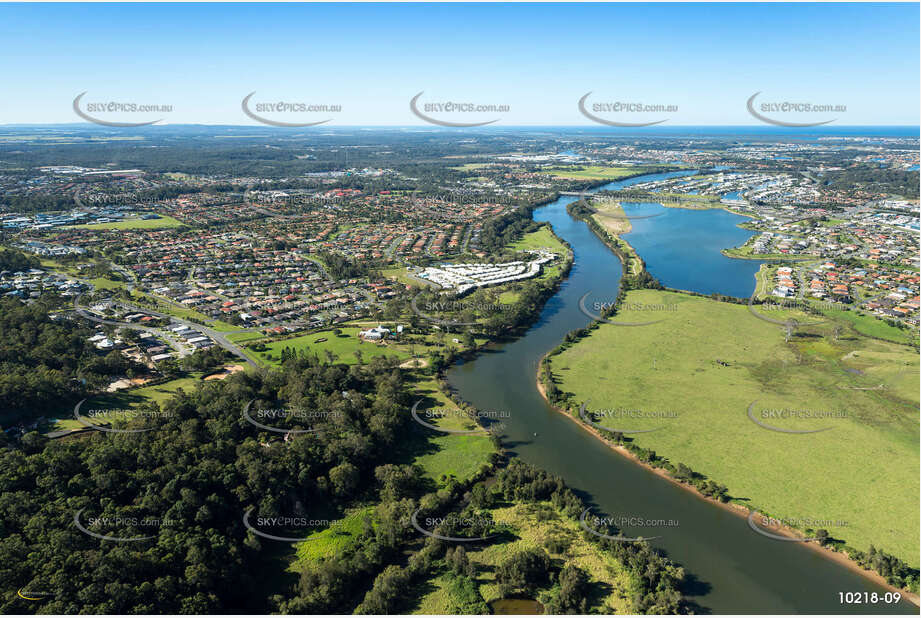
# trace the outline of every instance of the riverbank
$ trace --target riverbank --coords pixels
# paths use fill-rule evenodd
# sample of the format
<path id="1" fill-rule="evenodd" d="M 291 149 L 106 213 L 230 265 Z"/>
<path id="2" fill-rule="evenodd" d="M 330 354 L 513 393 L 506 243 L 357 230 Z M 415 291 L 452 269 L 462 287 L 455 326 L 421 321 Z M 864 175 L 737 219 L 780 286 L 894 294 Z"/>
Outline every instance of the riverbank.
<path id="1" fill-rule="evenodd" d="M 679 330 L 657 327 L 649 330 L 656 333 L 644 332 L 637 341 L 635 330 L 614 329 L 619 337 L 613 337 L 609 331 L 591 350 L 584 347 L 577 353 L 570 354 L 565 361 L 560 361 L 564 370 L 564 384 L 559 388 L 567 393 L 574 393 L 584 401 L 590 396 L 597 399 L 607 392 L 606 401 L 617 401 L 632 397 L 633 401 L 653 406 L 666 406 L 675 401 L 687 402 L 695 401 L 695 393 L 727 387 L 726 379 L 733 385 L 733 393 L 741 388 L 749 398 L 745 401 L 724 402 L 721 406 L 711 405 L 709 414 L 698 406 L 690 410 L 697 423 L 726 425 L 728 419 L 712 412 L 718 408 L 722 410 L 742 409 L 768 393 L 757 389 L 753 390 L 739 386 L 738 379 L 746 375 L 757 379 L 756 375 L 738 374 L 738 370 L 760 361 L 762 370 L 766 371 L 781 362 L 777 358 L 786 358 L 790 351 L 785 349 L 773 351 L 773 347 L 783 342 L 783 338 L 774 337 L 761 325 L 743 324 L 745 316 L 736 315 L 740 311 L 730 311 L 726 317 L 730 323 L 711 324 L 708 332 L 733 332 L 747 336 L 728 349 L 710 349 L 706 341 L 697 341 L 681 354 L 690 357 L 705 349 L 710 356 L 698 358 L 690 367 L 674 358 L 676 350 L 664 351 L 656 342 L 688 339 L 687 333 L 675 323 Z M 759 496 L 758 502 L 767 505 L 773 510 L 791 512 L 788 498 L 793 500 L 793 507 L 810 509 L 814 513 L 836 513 L 847 518 L 844 525 L 856 527 L 829 531 L 834 540 L 832 548 L 824 548 L 827 555 L 834 555 L 837 561 L 843 560 L 857 572 L 867 575 L 862 564 L 871 564 L 881 572 L 888 572 L 892 560 L 896 566 L 900 561 L 895 557 L 914 555 L 911 546 L 911 531 L 902 530 L 907 525 L 910 529 L 912 517 L 904 508 L 885 511 L 886 516 L 874 526 L 858 520 L 862 508 L 873 509 L 873 503 L 848 506 L 842 504 L 840 499 L 825 501 L 809 498 L 805 495 L 792 497 L 783 493 L 786 478 L 797 478 L 793 472 L 787 474 L 785 465 L 782 471 L 775 470 L 769 475 L 762 475 L 754 478 L 739 471 L 726 475 L 726 459 L 734 460 L 748 456 L 744 448 L 739 451 L 742 444 L 756 444 L 758 456 L 751 467 L 758 469 L 765 465 L 764 457 L 776 459 L 776 449 L 779 445 L 769 443 L 764 436 L 752 435 L 754 426 L 739 425 L 739 420 L 734 420 L 730 423 L 732 439 L 721 436 L 718 447 L 712 443 L 710 451 L 706 446 L 696 445 L 689 453 L 687 448 L 679 448 L 671 438 L 656 433 L 653 442 L 648 444 L 644 441 L 645 449 L 632 443 L 629 448 L 622 445 L 610 445 L 600 432 L 583 424 L 580 419 L 579 424 L 602 440 L 621 455 L 626 455 L 633 461 L 676 483 L 715 504 L 724 504 L 719 500 L 729 494 L 727 488 L 693 471 L 706 470 L 722 480 L 729 480 L 730 485 L 746 496 Z M 851 401 L 854 395 L 848 392 L 850 399 L 839 401 L 842 397 L 822 397 L 817 393 L 812 393 L 809 387 L 827 380 L 841 381 L 841 376 L 827 374 L 812 367 L 808 372 L 803 368 L 792 373 L 785 370 L 787 364 L 783 363 L 768 372 L 781 371 L 781 383 L 793 390 L 803 387 L 812 395 L 805 398 L 799 396 L 795 405 L 813 406 L 817 409 L 829 409 L 821 406 L 833 404 L 840 409 L 849 409 L 855 402 Z M 579 203 L 572 203 L 566 210 L 570 215 L 585 222 L 594 235 L 625 264 L 624 255 L 630 256 L 630 263 L 645 264 L 633 246 L 600 224 L 599 219 L 592 210 Z M 883 431 L 874 432 L 861 423 L 843 426 L 850 440 L 854 440 L 861 455 L 857 460 L 873 459 L 873 455 L 862 448 L 871 442 L 876 443 L 876 448 L 897 450 L 902 455 L 891 457 L 893 461 L 900 462 L 909 461 L 912 455 L 903 453 L 901 441 Z M 699 381 L 690 385 L 667 383 L 652 387 L 645 382 L 658 372 L 649 373 L 649 366 L 655 371 L 657 360 L 661 368 L 667 363 L 671 370 L 679 374 L 694 375 L 696 381 L 705 375 L 712 383 L 707 387 L 702 387 Z M 543 357 L 538 368 L 538 382 L 549 377 L 550 366 L 544 360 L 567 347 L 574 346 L 579 339 L 599 336 L 598 331 L 590 327 L 589 331 L 581 330 L 573 338 L 567 337 L 567 345 L 561 345 Z M 913 571 L 902 561 L 900 566 L 893 567 L 892 576 L 897 585 L 885 584 L 892 589 L 911 594 L 908 590 L 899 586 L 916 586 L 917 568 Z M 637 358 L 632 354 L 630 365 L 635 368 L 641 366 L 648 370 L 627 370 L 628 378 L 618 358 L 605 352 L 622 347 L 633 351 L 651 349 L 649 358 Z M 839 537 L 843 535 L 862 548 L 880 542 L 891 552 L 882 561 L 868 556 L 862 551 L 846 545 Z M 854 466 L 849 464 L 847 473 L 843 474 L 832 469 L 828 471 L 829 478 L 835 479 L 835 488 L 843 479 L 860 482 L 866 477 L 868 468 L 849 470 Z M 833 444 L 824 444 L 829 438 L 826 434 L 817 439 L 822 442 L 818 462 L 830 462 L 839 460 L 840 450 Z M 891 479 L 899 478 L 904 481 L 884 491 L 885 495 L 901 496 L 912 487 L 912 481 L 903 477 L 889 465 L 885 474 L 893 472 Z M 557 412 L 562 410 L 553 403 L 562 398 L 554 383 L 552 387 L 541 384 L 539 390 L 543 399 Z M 862 420 L 876 419 L 870 424 L 877 424 L 888 416 L 876 405 L 857 406 L 862 410 L 862 417 L 869 413 L 869 417 Z M 706 323 L 712 318 L 713 311 L 697 312 L 692 310 L 690 315 L 681 314 L 681 325 L 689 322 Z M 790 343 L 796 349 L 795 356 L 813 358 L 820 351 L 807 340 L 798 345 Z M 622 387 L 611 393 L 609 388 L 618 382 L 618 378 L 645 385 L 648 392 L 636 392 Z M 633 298 L 633 305 L 654 306 L 658 303 L 681 302 L 681 299 L 644 298 Z M 739 358 L 723 356 L 731 350 L 750 350 L 752 344 L 759 350 L 758 359 L 753 361 L 744 354 Z M 795 459 L 801 463 L 812 461 L 809 452 L 803 452 L 804 444 L 796 444 Z M 780 387 L 774 395 L 778 405 L 790 404 L 782 395 L 784 388 Z M 682 464 L 673 464 L 656 452 L 667 453 L 670 458 L 679 457 L 675 461 L 685 460 L 689 467 Z M 678 432 L 686 439 L 693 427 L 684 424 Z M 625 301 L 624 291 L 617 298 L 615 310 Z M 749 332 L 760 327 L 766 331 L 756 337 Z M 653 290 L 628 292 L 634 294 L 645 294 Z M 651 335 L 655 341 L 646 341 L 644 335 Z M 594 373 L 603 366 L 604 374 Z M 849 495 L 845 487 L 840 496 Z M 624 281 L 622 291 L 634 286 L 626 286 Z M 553 396 L 548 396 L 547 388 L 553 391 Z M 635 321 L 642 321 L 642 316 L 637 315 Z M 870 350 L 866 345 L 858 346 L 862 349 Z M 681 480 L 675 477 L 681 470 Z M 878 583 L 880 578 L 868 578 Z M 580 378 L 592 377 L 588 382 Z M 742 512 L 749 513 L 748 509 L 742 508 Z M 572 415 L 563 413 L 575 421 Z M 648 425 L 642 425 L 642 429 L 648 429 Z M 623 336 L 627 336 L 630 340 L 624 341 Z M 805 384 L 801 378 L 806 374 Z M 904 500 L 898 502 L 903 508 Z M 664 393 L 672 396 L 663 398 Z M 701 451 L 708 454 L 701 457 Z M 752 380 L 746 379 L 743 385 Z M 860 403 L 869 404 L 861 399 Z M 703 302 L 715 302 L 708 299 Z M 771 513 L 760 510 L 767 515 Z M 918 598 L 915 593 L 913 600 Z"/>
<path id="2" fill-rule="evenodd" d="M 570 203 L 565 211 L 573 218 L 584 222 L 601 242 L 617 256 L 626 272 L 633 278 L 639 277 L 645 270 L 645 264 L 634 247 L 618 235 L 623 232 L 616 234 L 610 231 L 595 218 L 597 212 L 581 200 Z M 631 230 L 633 226 L 627 220 L 627 224 Z M 624 211 L 618 202 L 620 213 Z"/>
<path id="3" fill-rule="evenodd" d="M 547 396 L 546 388 L 541 380 L 540 373 L 546 359 L 551 355 L 552 351 L 544 355 L 538 364 L 538 372 L 535 378 L 535 386 L 550 408 L 575 423 L 582 429 L 604 444 L 619 455 L 689 493 L 698 499 L 705 501 L 739 517 L 747 519 L 754 511 L 736 503 L 724 502 L 705 495 L 696 488 L 680 481 L 671 476 L 667 471 L 644 462 L 622 445 L 612 443 L 596 428 L 583 422 L 567 411 L 553 404 Z M 881 575 L 863 568 L 847 555 L 805 540 L 803 544 L 811 550 L 886 589 L 901 594 L 915 605 L 921 607 L 921 595 L 890 585 Z M 798 530 L 785 526 L 764 526 L 791 539 L 805 539 Z"/>
<path id="4" fill-rule="evenodd" d="M 681 525 L 654 543 L 705 585 L 688 592 L 692 603 L 699 607 L 695 613 L 750 613 L 752 609 L 781 614 L 821 614 L 848 611 L 888 611 L 888 607 L 842 607 L 838 602 L 839 590 L 884 593 L 886 589 L 839 565 L 801 551 L 796 543 L 773 542 L 751 531 L 746 523 L 712 508 L 711 503 L 691 498 L 670 483 L 661 483 L 603 443 L 591 438 L 550 408 L 533 382 L 538 360 L 562 342 L 583 331 L 590 321 L 581 308 L 588 293 L 596 292 L 591 299 L 611 299 L 624 275 L 621 263 L 585 222 L 568 215 L 565 208 L 579 196 L 565 196 L 533 214 L 536 221 L 551 223 L 557 235 L 571 243 L 576 253 L 574 267 L 556 295 L 550 299 L 526 335 L 494 346 L 474 360 L 454 363 L 446 375 L 450 387 L 462 400 L 481 410 L 509 410 L 500 438 L 510 455 L 568 480 L 590 497 L 596 509 L 610 514 L 637 513 L 680 520 Z M 671 213 L 669 217 L 699 217 L 709 225 L 723 226 L 735 219 L 726 213 Z M 590 371 L 603 370 L 605 379 L 596 381 L 594 387 L 603 387 L 617 376 L 610 366 L 597 366 Z M 893 611 L 917 615 L 917 608 L 906 599 Z M 553 376 L 566 379 L 583 369 L 562 370 Z M 638 450 L 630 443 L 626 446 L 647 462 L 650 454 Z M 726 292 L 748 299 L 750 289 L 740 292 L 730 287 Z M 659 312 L 656 318 L 684 318 L 681 314 Z M 650 226 L 634 221 L 632 226 L 650 231 Z M 719 245 L 713 251 L 719 261 L 732 262 L 718 254 Z M 649 330 L 609 328 L 618 331 Z M 746 313 L 745 320 L 759 322 Z M 687 281 L 679 276 L 678 285 Z M 671 346 L 658 346 L 665 351 Z"/>

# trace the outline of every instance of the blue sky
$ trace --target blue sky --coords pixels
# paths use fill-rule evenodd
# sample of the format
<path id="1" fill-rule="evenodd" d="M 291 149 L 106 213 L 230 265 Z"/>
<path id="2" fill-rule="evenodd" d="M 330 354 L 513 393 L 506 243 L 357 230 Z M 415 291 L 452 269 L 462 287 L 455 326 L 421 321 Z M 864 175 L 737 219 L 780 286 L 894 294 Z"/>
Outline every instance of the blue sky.
<path id="1" fill-rule="evenodd" d="M 83 103 L 115 101 L 173 106 L 169 113 L 121 115 L 134 120 L 162 118 L 171 123 L 256 124 L 241 111 L 241 98 L 256 90 L 253 100 L 337 104 L 343 110 L 334 114 L 262 115 L 298 121 L 333 118 L 333 125 L 422 125 L 410 111 L 409 100 L 423 90 L 424 100 L 509 105 L 509 112 L 464 116 L 472 120 L 499 118 L 504 125 L 591 125 L 577 110 L 578 98 L 592 90 L 592 101 L 624 101 L 677 106 L 677 112 L 629 116 L 645 120 L 665 118 L 674 125 L 757 125 L 744 104 L 755 91 L 763 91 L 759 101 L 794 101 L 846 105 L 846 113 L 831 114 L 841 125 L 919 125 L 919 4 L 722 4 L 0 4 L 0 75 L 4 96 L 0 98 L 0 124 L 80 122 L 71 107 L 74 96 L 87 90 Z"/>

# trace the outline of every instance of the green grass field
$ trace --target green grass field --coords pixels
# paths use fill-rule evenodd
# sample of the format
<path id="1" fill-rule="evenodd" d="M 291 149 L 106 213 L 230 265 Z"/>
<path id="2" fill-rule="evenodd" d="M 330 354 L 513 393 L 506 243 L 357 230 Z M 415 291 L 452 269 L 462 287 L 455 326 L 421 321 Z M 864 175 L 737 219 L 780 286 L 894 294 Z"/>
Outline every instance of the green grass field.
<path id="1" fill-rule="evenodd" d="M 109 279 L 100 277 L 87 280 L 96 289 L 110 290 L 108 289 L 119 289 L 125 287 L 125 282 L 121 281 L 116 281 Z"/>
<path id="2" fill-rule="evenodd" d="M 460 166 L 451 167 L 450 169 L 461 171 L 465 171 L 476 170 L 490 167 L 493 165 L 489 163 L 467 163 Z"/>
<path id="3" fill-rule="evenodd" d="M 227 339 L 234 343 L 239 344 L 253 341 L 264 338 L 266 336 L 260 332 L 233 332 L 227 335 Z"/>
<path id="4" fill-rule="evenodd" d="M 843 309 L 824 309 L 824 314 L 835 319 L 848 322 L 861 334 L 898 343 L 910 343 L 917 340 L 917 331 L 909 329 L 905 330 L 892 326 L 872 315 L 860 313 L 856 311 L 847 311 Z"/>
<path id="5" fill-rule="evenodd" d="M 145 229 L 158 229 L 173 228 L 185 225 L 184 223 L 170 216 L 162 215 L 157 219 L 137 219 L 95 224 L 84 224 L 70 227 L 74 229 L 120 230 Z"/>
<path id="6" fill-rule="evenodd" d="M 220 332 L 232 332 L 239 331 L 240 327 L 211 318 L 191 308 L 165 301 L 163 298 L 135 290 L 132 290 L 133 298 L 140 300 L 138 307 L 142 310 L 147 306 L 156 311 L 175 317 L 188 320 L 200 322 L 213 329 Z"/>
<path id="7" fill-rule="evenodd" d="M 309 534 L 311 540 L 298 543 L 296 547 L 296 559 L 291 563 L 290 570 L 299 571 L 302 567 L 304 562 L 311 562 L 337 555 L 350 545 L 361 532 L 366 515 L 373 517 L 373 507 L 367 507 L 352 511 L 332 525 L 320 530 L 313 531 Z M 306 531 L 302 536 L 307 536 Z"/>
<path id="8" fill-rule="evenodd" d="M 487 434 L 440 434 L 432 435 L 429 439 L 429 450 L 416 456 L 412 462 L 422 467 L 428 477 L 439 482 L 443 475 L 453 476 L 459 480 L 467 480 L 487 461 L 489 456 L 495 449 Z M 478 427 L 472 420 L 463 418 L 458 415 L 446 415 L 442 418 L 429 418 L 424 411 L 434 408 L 456 410 L 457 406 L 441 392 L 433 380 L 420 376 L 415 376 L 413 387 L 413 402 L 423 399 L 417 410 L 418 415 L 426 422 L 445 429 L 465 431 L 474 430 Z"/>
<path id="9" fill-rule="evenodd" d="M 848 525 L 828 528 L 831 534 L 866 552 L 871 543 L 918 567 L 919 494 L 918 355 L 912 348 L 869 339 L 846 327 L 835 341 L 832 323 L 805 327 L 787 344 L 782 327 L 754 318 L 746 307 L 675 293 L 639 289 L 628 294 L 627 303 L 678 303 L 677 312 L 623 311 L 614 321 L 663 321 L 647 327 L 628 328 L 606 325 L 552 359 L 553 374 L 563 392 L 572 393 L 573 408 L 590 398 L 589 410 L 639 409 L 647 417 L 626 420 L 613 414 L 599 421 L 607 426 L 626 430 L 660 428 L 655 432 L 635 436 L 636 443 L 728 486 L 730 494 L 749 506 L 781 517 L 843 520 Z M 753 401 L 755 417 L 779 428 L 804 430 L 831 427 L 819 433 L 787 434 L 763 429 L 749 419 L 746 412 Z M 772 418 L 763 416 L 763 410 L 801 411 L 793 416 L 843 412 L 844 418 Z M 678 418 L 653 418 L 675 412 Z M 773 310 L 770 315 L 776 318 L 784 311 Z"/>
<path id="10" fill-rule="evenodd" d="M 540 173 L 560 178 L 581 179 L 616 180 L 627 176 L 631 176 L 643 172 L 643 168 L 637 167 L 619 167 L 597 166 L 574 166 L 570 167 L 556 167 L 540 171 Z"/>
<path id="11" fill-rule="evenodd" d="M 340 327 L 341 334 L 337 336 L 331 330 L 317 332 L 267 344 L 265 352 L 253 352 L 252 355 L 263 364 L 279 366 L 282 349 L 288 347 L 297 351 L 306 350 L 316 353 L 321 359 L 325 360 L 327 350 L 336 356 L 336 362 L 348 364 L 357 364 L 357 359 L 354 354 L 359 349 L 365 362 L 376 356 L 396 356 L 403 360 L 410 358 L 409 353 L 390 343 L 382 345 L 372 342 L 363 342 L 357 337 L 360 327 Z M 327 340 L 319 343 L 315 342 L 322 338 Z"/>
<path id="12" fill-rule="evenodd" d="M 413 279 L 408 276 L 406 267 L 401 266 L 397 266 L 381 270 L 381 274 L 387 278 L 395 277 L 398 282 L 407 285 L 418 287 L 423 287 L 423 284 L 418 280 Z"/>
<path id="13" fill-rule="evenodd" d="M 518 251 L 542 249 L 548 249 L 557 254 L 558 258 L 553 262 L 544 265 L 540 278 L 551 279 L 558 276 L 563 262 L 570 251 L 553 233 L 549 225 L 543 225 L 537 230 L 524 235 L 521 239 L 509 244 L 507 248 Z"/>
<path id="14" fill-rule="evenodd" d="M 553 234 L 549 225 L 544 224 L 537 231 L 526 234 L 519 240 L 512 243 L 507 247 L 513 250 L 532 250 L 546 248 L 558 252 L 565 253 L 567 249 Z"/>
<path id="15" fill-rule="evenodd" d="M 148 403 L 160 404 L 171 397 L 180 389 L 190 393 L 206 382 L 201 379 L 203 373 L 197 372 L 185 377 L 176 379 L 157 385 L 141 387 L 133 390 L 102 394 L 87 400 L 81 407 L 81 411 L 86 419 L 86 411 L 93 409 L 110 409 L 115 410 L 136 409 Z M 62 417 L 49 425 L 48 431 L 58 431 L 68 429 L 80 429 L 85 426 L 73 418 L 73 408 L 61 411 Z M 90 420 L 98 418 L 101 422 L 107 419 L 105 413 L 93 415 Z M 113 419 L 117 425 L 120 420 L 117 415 Z"/>

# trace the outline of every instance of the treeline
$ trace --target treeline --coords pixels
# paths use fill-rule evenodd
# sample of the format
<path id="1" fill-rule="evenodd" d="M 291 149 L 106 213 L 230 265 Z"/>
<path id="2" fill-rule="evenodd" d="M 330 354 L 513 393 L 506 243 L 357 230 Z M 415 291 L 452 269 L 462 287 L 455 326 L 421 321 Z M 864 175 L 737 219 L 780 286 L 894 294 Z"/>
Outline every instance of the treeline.
<path id="1" fill-rule="evenodd" d="M 75 203 L 72 197 L 68 195 L 52 194 L 42 194 L 20 195 L 8 194 L 3 196 L 2 201 L 2 210 L 6 212 L 28 213 L 33 212 L 58 211 L 71 209 L 75 207 Z"/>
<path id="2" fill-rule="evenodd" d="M 919 172 L 862 166 L 836 171 L 827 171 L 822 179 L 822 183 L 830 188 L 843 191 L 859 189 L 896 194 L 904 197 L 917 199 L 919 195 Z"/>
<path id="3" fill-rule="evenodd" d="M 69 320 L 54 321 L 47 314 L 59 305 L 52 297 L 48 296 L 28 304 L 11 297 L 0 297 L 0 407 L 6 428 L 21 422 L 29 422 L 43 416 L 57 415 L 64 406 L 101 389 L 111 381 L 114 376 L 123 375 L 132 364 L 116 351 L 103 355 L 86 340 L 93 332 Z"/>
<path id="4" fill-rule="evenodd" d="M 578 200 L 567 205 L 567 213 L 574 217 L 584 221 L 593 232 L 621 261 L 623 268 L 623 275 L 621 279 L 618 303 L 622 300 L 623 296 L 627 290 L 648 288 L 653 289 L 663 289 L 659 281 L 653 277 L 646 269 L 645 263 L 636 252 L 631 250 L 624 241 L 608 233 L 592 216 L 596 212 L 583 200 Z M 634 274 L 632 270 L 639 271 Z"/>
<path id="5" fill-rule="evenodd" d="M 408 524 L 414 512 L 441 514 L 461 507 L 463 513 L 485 518 L 483 528 L 460 528 L 449 519 L 434 532 L 449 535 L 484 535 L 502 527 L 490 526 L 487 509 L 498 498 L 551 502 L 570 516 L 577 516 L 583 506 L 560 480 L 513 461 L 490 490 L 484 482 L 491 463 L 464 484 L 448 478 L 443 487 L 433 492 L 419 469 L 396 461 L 407 440 L 410 398 L 395 362 L 379 358 L 351 367 L 327 364 L 306 354 L 287 357 L 282 368 L 262 375 L 245 372 L 180 393 L 159 405 L 147 403 L 124 428 L 150 431 L 49 441 L 32 431 L 0 452 L 0 579 L 16 589 L 34 592 L 37 602 L 9 595 L 0 607 L 4 613 L 319 613 L 388 613 L 405 610 L 414 597 L 413 584 L 431 576 L 433 569 L 449 569 L 459 609 L 482 612 L 486 609 L 473 584 L 469 559 L 442 540 L 421 536 Z M 306 564 L 292 595 L 278 572 L 266 571 L 265 540 L 245 528 L 242 515 L 251 508 L 260 517 L 341 517 L 346 509 L 377 500 L 378 504 L 353 543 L 330 557 Z M 681 572 L 641 543 L 606 547 L 624 561 L 638 582 L 633 601 L 637 612 L 670 613 L 679 610 Z M 528 590 L 554 578 L 560 583 L 551 606 L 567 612 L 583 609 L 584 574 L 570 567 L 549 575 L 540 557 L 516 555 L 500 568 L 499 581 L 506 591 Z M 249 403 L 249 410 L 309 410 L 309 421 L 299 416 L 263 421 L 282 429 L 310 431 L 285 436 L 250 425 L 241 413 Z M 92 537 L 78 530 L 74 518 L 90 531 L 119 539 L 150 538 L 121 542 Z"/>
<path id="6" fill-rule="evenodd" d="M 533 220 L 532 215 L 536 203 L 522 204 L 506 215 L 487 220 L 482 226 L 479 239 L 481 248 L 485 251 L 491 253 L 498 253 L 507 245 L 524 234 L 538 229 L 542 225 Z"/>
<path id="7" fill-rule="evenodd" d="M 416 601 L 420 584 L 440 574 L 446 577 L 450 608 L 457 613 L 488 613 L 476 582 L 478 567 L 469 559 L 466 549 L 513 542 L 517 538 L 513 530 L 493 520 L 489 509 L 503 502 L 531 503 L 548 501 L 569 519 L 577 520 L 583 509 L 582 501 L 559 479 L 514 459 L 498 475 L 490 488 L 486 480 L 486 467 L 470 481 L 461 484 L 451 478 L 444 488 L 424 494 L 418 468 L 388 465 L 375 469 L 381 501 L 351 544 L 334 554 L 309 563 L 301 575 L 295 598 L 288 600 L 279 599 L 281 613 L 317 614 L 324 613 L 388 614 L 408 612 Z M 543 548 L 533 548 L 512 553 L 496 567 L 495 579 L 504 597 L 536 596 L 540 591 L 548 608 L 559 613 L 584 613 L 591 583 L 586 573 L 570 562 L 557 568 Z M 585 531 L 584 538 L 615 556 L 630 573 L 633 584 L 629 600 L 635 613 L 670 614 L 686 611 L 680 590 L 685 573 L 642 542 L 621 543 L 600 539 Z M 439 522 L 425 537 L 409 525 L 415 512 L 418 522 L 433 518 Z M 437 536 L 470 539 L 464 544 L 448 541 Z M 564 550 L 548 542 L 552 551 L 561 554 Z"/>
<path id="8" fill-rule="evenodd" d="M 516 295 L 514 302 L 501 302 L 501 292 L 488 288 L 479 289 L 469 296 L 458 298 L 447 297 L 427 288 L 419 292 L 415 298 L 415 303 L 420 312 L 445 322 L 457 322 L 457 325 L 444 324 L 439 327 L 449 332 L 456 331 L 461 332 L 464 338 L 471 339 L 475 335 L 481 335 L 491 339 L 509 336 L 521 328 L 529 325 L 538 318 L 545 303 L 556 291 L 572 266 L 572 254 L 559 256 L 560 275 L 551 279 L 537 278 L 514 283 L 509 291 Z M 413 311 L 409 301 L 391 301 L 389 311 L 395 315 L 408 315 L 409 326 L 415 331 L 421 329 L 426 319 Z M 444 312 L 438 309 L 444 306 Z"/>
<path id="9" fill-rule="evenodd" d="M 298 358 L 266 376 L 239 373 L 222 381 L 206 382 L 196 392 L 183 392 L 163 403 L 159 414 L 142 415 L 130 422 L 129 428 L 151 428 L 146 432 L 110 435 L 92 434 L 84 438 L 49 442 L 32 432 L 0 454 L 0 579 L 14 589 L 35 591 L 38 602 L 7 595 L 0 608 L 5 613 L 97 614 L 170 613 L 266 613 L 270 608 L 258 577 L 262 539 L 243 527 L 242 514 L 251 507 L 261 517 L 293 517 L 305 514 L 308 508 L 332 514 L 377 488 L 376 468 L 391 459 L 408 420 L 407 399 L 398 369 L 382 361 L 349 368 L 321 364 L 313 358 Z M 289 440 L 249 424 L 242 416 L 243 406 L 252 401 L 253 410 L 286 408 L 325 412 L 308 421 L 316 432 Z M 154 537 L 134 542 L 107 541 L 84 534 L 74 525 L 77 512 L 86 529 L 118 538 Z M 304 426 L 295 418 L 290 426 Z M 399 473 L 391 482 L 399 487 Z M 368 564 L 379 564 L 371 555 Z"/>
<path id="10" fill-rule="evenodd" d="M 26 254 L 20 251 L 12 250 L 8 250 L 0 248 L 0 271 L 8 270 L 12 272 L 24 271 L 33 268 L 41 268 L 41 262 L 37 257 Z"/>
<path id="11" fill-rule="evenodd" d="M 318 257 L 326 267 L 326 271 L 333 280 L 338 280 L 356 278 L 367 276 L 369 271 L 368 264 L 362 262 L 352 261 L 340 254 L 326 251 L 318 253 Z"/>

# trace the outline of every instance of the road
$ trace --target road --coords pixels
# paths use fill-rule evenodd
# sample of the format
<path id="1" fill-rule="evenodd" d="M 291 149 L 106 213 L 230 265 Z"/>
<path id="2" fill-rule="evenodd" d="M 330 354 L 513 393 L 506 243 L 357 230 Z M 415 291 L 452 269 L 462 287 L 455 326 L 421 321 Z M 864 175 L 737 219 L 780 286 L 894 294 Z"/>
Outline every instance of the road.
<path id="1" fill-rule="evenodd" d="M 229 341 L 224 333 L 219 332 L 206 326 L 146 308 L 119 301 L 121 305 L 139 312 L 170 320 L 190 327 L 203 333 L 212 339 L 215 343 L 234 355 L 240 358 L 252 367 L 260 371 L 264 370 L 259 364 L 244 352 L 242 348 Z M 141 331 L 152 330 L 145 326 L 101 318 L 93 314 L 78 303 L 82 295 L 78 295 L 74 300 L 74 309 L 80 315 L 94 322 Z"/>

